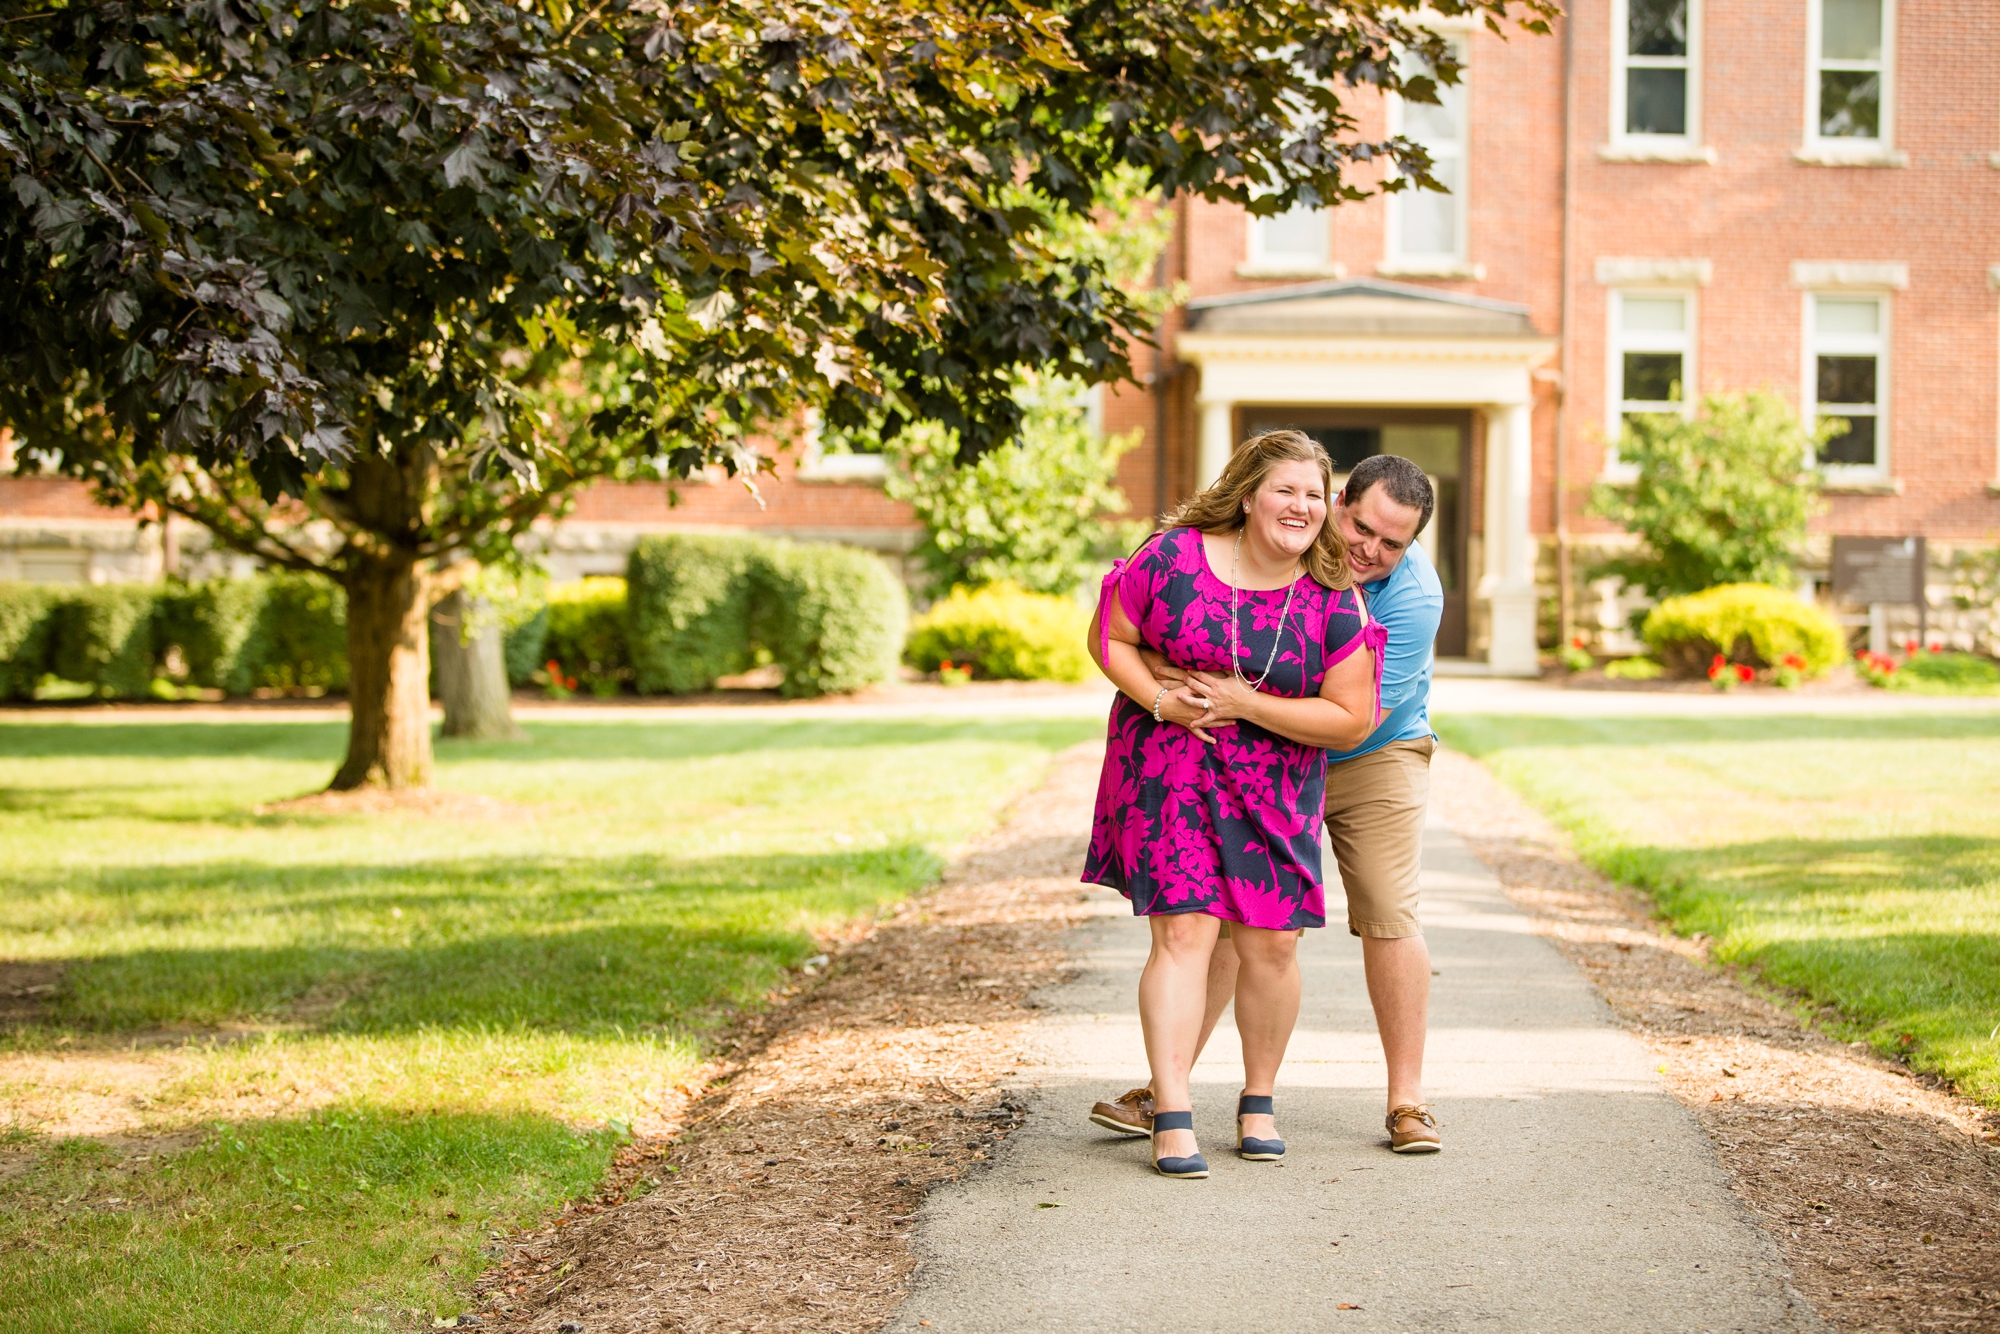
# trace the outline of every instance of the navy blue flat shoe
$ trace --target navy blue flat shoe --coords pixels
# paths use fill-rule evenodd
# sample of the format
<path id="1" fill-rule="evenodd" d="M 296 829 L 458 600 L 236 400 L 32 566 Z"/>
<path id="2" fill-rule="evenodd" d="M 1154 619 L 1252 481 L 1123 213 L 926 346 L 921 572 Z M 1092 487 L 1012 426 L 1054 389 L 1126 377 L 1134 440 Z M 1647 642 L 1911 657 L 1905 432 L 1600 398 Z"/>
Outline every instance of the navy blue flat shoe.
<path id="1" fill-rule="evenodd" d="M 1286 1147 L 1282 1139 L 1267 1139 L 1243 1136 L 1241 1132 L 1241 1117 L 1250 1114 L 1274 1114 L 1273 1097 L 1266 1095 L 1244 1095 L 1239 1097 L 1238 1117 L 1239 1125 L 1239 1157 L 1254 1161 L 1274 1161 L 1283 1157 Z"/>
<path id="2" fill-rule="evenodd" d="M 1187 1157 L 1155 1157 L 1154 1166 L 1161 1175 L 1181 1179 L 1205 1179 L 1210 1172 L 1204 1157 L 1198 1153 Z M 1192 1111 L 1155 1111 L 1152 1120 L 1152 1131 L 1155 1138 L 1162 1131 L 1180 1129 L 1193 1130 Z"/>

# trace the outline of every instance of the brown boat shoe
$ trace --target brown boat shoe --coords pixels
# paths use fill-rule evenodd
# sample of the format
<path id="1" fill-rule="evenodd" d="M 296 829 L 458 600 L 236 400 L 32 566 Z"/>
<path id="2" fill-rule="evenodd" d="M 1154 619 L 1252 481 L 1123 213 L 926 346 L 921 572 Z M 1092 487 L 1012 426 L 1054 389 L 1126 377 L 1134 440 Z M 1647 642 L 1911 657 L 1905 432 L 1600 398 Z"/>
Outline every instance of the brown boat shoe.
<path id="1" fill-rule="evenodd" d="M 1436 1122 L 1426 1104 L 1400 1106 L 1390 1111 L 1385 1118 L 1385 1129 L 1390 1133 L 1390 1148 L 1397 1153 L 1430 1153 L 1441 1151 L 1441 1139 Z"/>
<path id="2" fill-rule="evenodd" d="M 1093 1124 L 1116 1133 L 1133 1136 L 1147 1136 L 1151 1135 L 1155 1104 L 1151 1087 L 1139 1087 L 1131 1090 L 1112 1101 L 1099 1101 L 1093 1107 L 1090 1118 Z"/>

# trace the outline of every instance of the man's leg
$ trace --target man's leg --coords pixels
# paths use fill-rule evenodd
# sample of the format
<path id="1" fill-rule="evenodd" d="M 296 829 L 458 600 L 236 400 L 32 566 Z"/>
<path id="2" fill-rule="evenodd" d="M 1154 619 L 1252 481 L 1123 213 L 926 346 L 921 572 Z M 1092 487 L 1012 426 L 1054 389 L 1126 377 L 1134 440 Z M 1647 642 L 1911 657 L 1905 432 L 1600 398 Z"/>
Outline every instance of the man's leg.
<path id="1" fill-rule="evenodd" d="M 1415 915 L 1422 835 L 1429 794 L 1429 764 L 1434 742 L 1395 742 L 1372 753 L 1331 766 L 1328 775 L 1326 821 L 1347 896 L 1350 933 L 1362 937 L 1365 973 L 1387 1064 L 1387 1110 L 1420 1105 L 1430 977 L 1429 954 Z"/>
<path id="2" fill-rule="evenodd" d="M 1387 1064 L 1389 1109 L 1423 1104 L 1422 1075 L 1430 984 L 1430 958 L 1424 936 L 1418 935 L 1396 938 L 1362 937 L 1364 965 L 1370 999 L 1376 1016 Z"/>

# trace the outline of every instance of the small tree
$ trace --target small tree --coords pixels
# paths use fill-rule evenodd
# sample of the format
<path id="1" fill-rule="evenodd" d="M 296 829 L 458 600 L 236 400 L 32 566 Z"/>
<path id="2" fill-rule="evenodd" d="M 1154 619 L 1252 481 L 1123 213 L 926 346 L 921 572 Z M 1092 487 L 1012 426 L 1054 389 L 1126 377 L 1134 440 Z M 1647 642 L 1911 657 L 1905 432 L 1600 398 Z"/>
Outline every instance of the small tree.
<path id="1" fill-rule="evenodd" d="M 1024 416 L 1014 445 L 987 453 L 968 465 L 957 463 L 960 444 L 954 434 L 934 425 L 907 430 L 887 447 L 894 465 L 887 486 L 890 496 L 910 502 L 926 534 L 916 553 L 940 590 L 1006 581 L 1033 592 L 1070 593 L 1085 582 L 1108 532 L 1104 516 L 1125 512 L 1127 501 L 1115 483 L 1118 458 L 1138 442 L 1139 432 L 1101 438 L 1086 419 L 1074 382 L 1026 384 L 1019 394 Z"/>
<path id="2" fill-rule="evenodd" d="M 1606 561 L 1600 570 L 1662 599 L 1730 583 L 1786 584 L 1816 502 L 1819 476 L 1806 464 L 1816 447 L 1840 429 L 1839 422 L 1825 421 L 1817 432 L 1808 430 L 1784 400 L 1768 391 L 1707 395 L 1694 419 L 1651 413 L 1630 418 L 1618 444 L 1619 459 L 1638 471 L 1631 483 L 1599 484 L 1592 498 L 1591 513 L 1613 520 L 1642 540 L 1639 552 Z"/>

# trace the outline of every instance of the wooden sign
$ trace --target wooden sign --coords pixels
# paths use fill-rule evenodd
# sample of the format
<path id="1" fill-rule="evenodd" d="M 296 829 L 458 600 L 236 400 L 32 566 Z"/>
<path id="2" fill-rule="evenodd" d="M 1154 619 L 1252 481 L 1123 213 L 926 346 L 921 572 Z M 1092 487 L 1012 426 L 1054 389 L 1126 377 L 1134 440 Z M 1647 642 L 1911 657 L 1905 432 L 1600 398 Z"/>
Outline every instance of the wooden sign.
<path id="1" fill-rule="evenodd" d="M 1837 536 L 1833 539 L 1832 588 L 1836 600 L 1859 605 L 1905 604 L 1923 605 L 1925 601 L 1926 540 L 1922 537 L 1886 538 Z"/>

